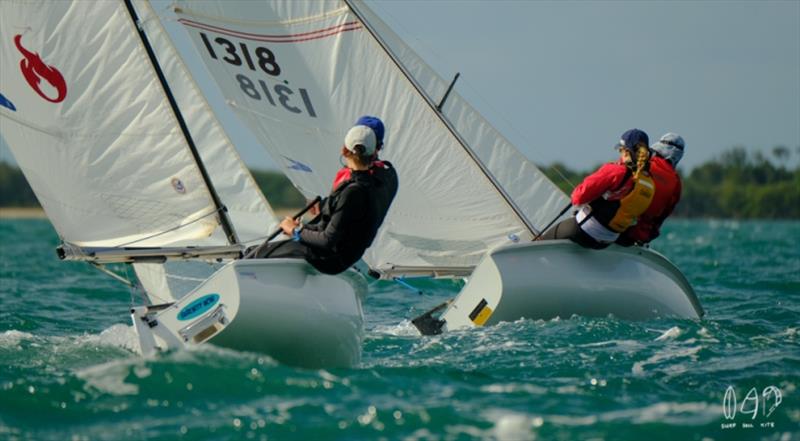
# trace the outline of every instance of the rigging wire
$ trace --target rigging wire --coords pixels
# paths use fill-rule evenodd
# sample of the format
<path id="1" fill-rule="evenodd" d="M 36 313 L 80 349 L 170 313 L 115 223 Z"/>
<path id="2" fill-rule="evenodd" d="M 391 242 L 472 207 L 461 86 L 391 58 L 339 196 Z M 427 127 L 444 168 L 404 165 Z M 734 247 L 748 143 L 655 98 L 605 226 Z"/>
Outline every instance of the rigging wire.
<path id="1" fill-rule="evenodd" d="M 142 304 L 146 305 L 154 303 L 149 299 L 143 287 L 140 283 L 131 283 L 131 306 L 133 307 L 134 296 L 134 292 L 138 292 L 141 297 Z M 150 297 L 157 299 L 161 303 L 167 303 L 171 300 L 167 300 L 153 293 L 150 293 Z M 125 277 L 130 281 L 130 277 L 128 271 L 129 264 L 125 264 Z"/>
<path id="2" fill-rule="evenodd" d="M 461 82 L 466 85 L 478 100 L 485 106 L 528 146 L 534 149 L 539 150 L 535 143 L 531 142 L 530 138 L 523 133 L 513 124 L 504 112 L 498 110 L 490 101 L 486 99 L 472 83 L 466 77 Z M 418 47 L 424 48 L 424 51 L 429 53 L 433 56 L 435 60 L 445 60 L 447 64 L 452 66 L 451 58 L 436 51 L 434 48 L 415 36 L 392 14 L 378 3 L 374 3 L 369 6 L 381 11 L 383 16 L 391 18 L 393 28 L 398 29 L 402 29 L 408 39 L 414 40 L 418 43 Z M 570 188 L 574 188 L 575 184 L 570 180 L 556 163 L 549 167 L 555 172 L 562 181 L 568 184 Z M 439 77 L 439 73 L 423 58 L 420 56 L 424 63 Z M 540 166 L 535 164 L 537 169 L 546 175 Z"/>
<path id="3" fill-rule="evenodd" d="M 143 304 L 148 304 L 148 299 L 143 287 L 140 283 L 131 281 L 131 278 L 128 269 L 129 264 L 124 264 L 125 272 L 124 276 L 117 273 L 109 269 L 105 265 L 92 262 L 87 262 L 94 268 L 103 273 L 128 286 L 130 295 L 130 305 L 132 308 L 135 304 L 135 297 L 137 292 L 140 294 Z M 169 301 L 152 293 L 150 295 L 158 300 L 162 303 L 168 303 Z"/>

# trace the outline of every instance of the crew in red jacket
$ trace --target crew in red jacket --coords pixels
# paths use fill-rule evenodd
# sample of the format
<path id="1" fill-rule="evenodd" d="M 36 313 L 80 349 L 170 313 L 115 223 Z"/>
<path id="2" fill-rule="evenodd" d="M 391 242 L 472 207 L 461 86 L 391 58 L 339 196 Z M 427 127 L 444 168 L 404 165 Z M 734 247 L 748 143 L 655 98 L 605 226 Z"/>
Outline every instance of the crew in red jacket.
<path id="1" fill-rule="evenodd" d="M 561 239 L 569 239 L 584 247 L 596 249 L 602 249 L 615 242 L 621 233 L 636 222 L 637 218 L 648 208 L 655 193 L 654 183 L 648 172 L 649 162 L 649 141 L 646 133 L 637 129 L 632 129 L 625 132 L 617 145 L 620 151 L 620 161 L 612 163 L 605 164 L 576 187 L 572 194 L 572 204 L 581 208 L 574 217 L 567 219 L 556 225 L 541 236 L 540 240 Z"/>
<path id="2" fill-rule="evenodd" d="M 659 236 L 661 226 L 665 220 L 673 211 L 680 199 L 682 190 L 681 180 L 675 169 L 683 155 L 685 147 L 685 143 L 682 137 L 673 133 L 667 133 L 655 144 L 651 148 L 654 154 L 650 163 L 650 171 L 656 185 L 656 192 L 650 206 L 639 218 L 636 224 L 621 234 L 616 243 L 624 246 L 639 245 L 648 243 Z"/>

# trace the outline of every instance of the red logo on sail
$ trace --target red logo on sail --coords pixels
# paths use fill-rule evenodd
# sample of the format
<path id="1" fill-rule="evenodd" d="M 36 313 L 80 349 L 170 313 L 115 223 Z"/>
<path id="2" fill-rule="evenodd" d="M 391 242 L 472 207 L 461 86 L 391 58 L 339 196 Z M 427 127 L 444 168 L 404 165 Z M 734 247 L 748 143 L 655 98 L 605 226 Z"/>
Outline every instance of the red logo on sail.
<path id="1" fill-rule="evenodd" d="M 21 41 L 22 35 L 17 35 L 13 38 L 17 48 L 25 58 L 20 61 L 20 67 L 23 75 L 29 84 L 41 97 L 50 102 L 55 103 L 59 103 L 65 99 L 67 92 L 67 85 L 62 75 L 55 67 L 46 65 L 37 53 L 30 52 L 22 46 Z M 40 85 L 42 78 L 48 83 L 57 91 L 58 95 L 54 98 L 49 97 L 41 90 Z"/>

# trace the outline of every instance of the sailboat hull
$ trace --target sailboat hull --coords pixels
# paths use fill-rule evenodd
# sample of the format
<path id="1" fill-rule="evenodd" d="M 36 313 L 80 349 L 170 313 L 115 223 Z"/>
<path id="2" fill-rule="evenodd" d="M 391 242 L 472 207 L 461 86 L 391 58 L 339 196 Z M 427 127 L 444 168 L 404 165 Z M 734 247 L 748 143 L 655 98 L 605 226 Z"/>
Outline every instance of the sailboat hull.
<path id="1" fill-rule="evenodd" d="M 335 276 L 321 274 L 303 260 L 293 259 L 251 259 L 234 261 L 218 271 L 209 280 L 222 277 L 236 281 L 226 288 L 239 290 L 239 307 L 236 316 L 224 330 L 210 340 L 211 344 L 235 349 L 264 353 L 282 363 L 310 368 L 352 366 L 360 362 L 363 333 L 362 300 L 366 292 L 366 279 L 352 269 Z"/>
<path id="2" fill-rule="evenodd" d="M 566 318 L 575 315 L 595 317 L 613 316 L 625 319 L 640 320 L 661 316 L 700 318 L 704 312 L 693 289 L 681 272 L 662 255 L 647 248 L 634 247 L 628 248 L 613 246 L 603 250 L 587 250 L 564 239 L 511 245 L 498 248 L 487 254 L 476 268 L 467 284 L 442 315 L 447 330 L 486 325 L 523 318 L 538 319 Z"/>

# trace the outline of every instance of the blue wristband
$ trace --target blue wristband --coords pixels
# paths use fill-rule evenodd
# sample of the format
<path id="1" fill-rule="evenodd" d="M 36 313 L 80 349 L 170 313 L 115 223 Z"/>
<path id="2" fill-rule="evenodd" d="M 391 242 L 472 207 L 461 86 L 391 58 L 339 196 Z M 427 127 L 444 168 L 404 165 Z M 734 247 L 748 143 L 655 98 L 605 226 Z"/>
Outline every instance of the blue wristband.
<path id="1" fill-rule="evenodd" d="M 302 227 L 300 226 L 293 228 L 292 239 L 293 241 L 298 242 L 300 241 L 300 232 Z"/>

